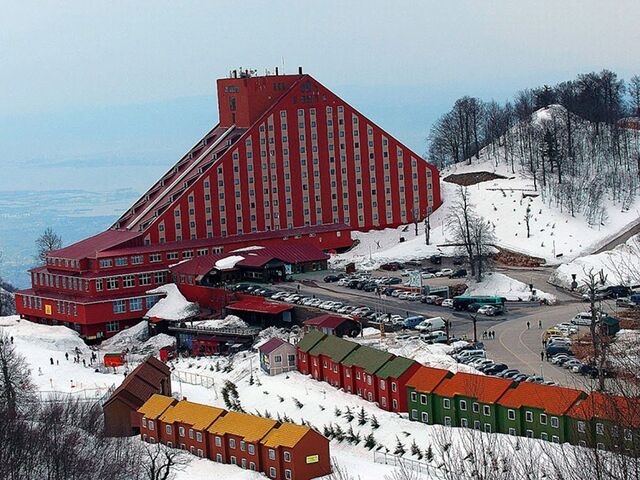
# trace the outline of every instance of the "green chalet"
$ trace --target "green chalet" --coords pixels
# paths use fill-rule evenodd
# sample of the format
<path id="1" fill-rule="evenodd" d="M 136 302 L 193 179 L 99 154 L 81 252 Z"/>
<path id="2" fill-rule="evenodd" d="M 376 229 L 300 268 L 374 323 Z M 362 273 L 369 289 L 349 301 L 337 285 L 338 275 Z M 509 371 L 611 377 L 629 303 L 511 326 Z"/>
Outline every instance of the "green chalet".
<path id="1" fill-rule="evenodd" d="M 309 332 L 296 344 L 297 364 L 297 370 L 304 375 L 312 374 L 312 367 L 311 360 L 309 356 L 309 351 L 326 337 L 326 335 L 316 330 Z M 315 377 L 319 379 L 319 369 L 316 365 L 316 373 Z"/>
<path id="2" fill-rule="evenodd" d="M 569 442 L 575 445 L 594 447 L 601 449 L 605 449 L 637 457 L 640 456 L 640 444 L 638 443 L 640 431 L 640 399 L 605 394 L 598 392 L 592 392 L 588 397 L 580 400 L 573 405 L 567 414 L 568 427 L 567 432 Z"/>
<path id="3" fill-rule="evenodd" d="M 453 373 L 447 370 L 422 366 L 414 373 L 407 382 L 408 404 L 409 416 L 410 420 L 419 421 L 426 424 L 434 424 L 434 419 L 433 407 L 434 403 L 432 393 L 443 381 L 452 377 Z"/>
<path id="4" fill-rule="evenodd" d="M 520 382 L 517 387 L 506 392 L 499 401 L 497 408 L 500 432 L 515 435 L 552 441 L 558 443 L 568 441 L 565 437 L 566 425 L 567 420 L 566 415 L 570 408 L 579 400 L 585 397 L 585 393 L 579 390 L 562 387 L 543 385 L 527 382 Z"/>
<path id="5" fill-rule="evenodd" d="M 393 358 L 393 354 L 366 346 L 361 346 L 354 350 L 345 358 L 341 361 L 342 371 L 342 386 L 344 390 L 350 393 L 356 393 L 361 397 L 371 402 L 376 401 L 376 383 L 374 379 L 374 374 L 386 363 Z"/>
<path id="6" fill-rule="evenodd" d="M 471 427 L 477 430 L 482 430 L 489 433 L 497 431 L 496 403 L 515 383 L 501 378 L 465 373 L 456 373 L 453 377 L 443 380 L 433 393 L 434 409 L 434 423 L 449 426 Z"/>
<path id="7" fill-rule="evenodd" d="M 397 356 L 388 362 L 375 373 L 374 380 L 377 386 L 377 401 L 380 407 L 385 410 L 395 412 L 407 412 L 407 392 L 406 383 L 420 366 L 420 364 L 413 360 L 402 356 Z"/>

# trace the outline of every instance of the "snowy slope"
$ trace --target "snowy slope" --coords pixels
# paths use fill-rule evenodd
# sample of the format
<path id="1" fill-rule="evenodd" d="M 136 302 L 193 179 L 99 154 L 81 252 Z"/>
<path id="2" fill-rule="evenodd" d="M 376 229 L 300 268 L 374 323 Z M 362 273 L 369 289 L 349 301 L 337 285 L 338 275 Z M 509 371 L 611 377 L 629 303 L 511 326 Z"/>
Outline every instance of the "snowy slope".
<path id="1" fill-rule="evenodd" d="M 504 297 L 510 301 L 531 301 L 544 300 L 551 304 L 556 302 L 556 296 L 537 290 L 534 298 L 528 285 L 501 273 L 493 273 L 487 274 L 482 282 L 471 284 L 464 294 L 478 296 L 499 296 Z"/>

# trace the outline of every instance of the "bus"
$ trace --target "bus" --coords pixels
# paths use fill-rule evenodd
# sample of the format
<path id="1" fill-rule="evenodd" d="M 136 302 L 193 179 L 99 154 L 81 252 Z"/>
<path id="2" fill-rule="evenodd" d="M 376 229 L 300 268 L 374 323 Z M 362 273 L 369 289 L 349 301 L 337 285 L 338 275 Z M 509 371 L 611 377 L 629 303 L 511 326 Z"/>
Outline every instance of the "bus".
<path id="1" fill-rule="evenodd" d="M 503 308 L 506 298 L 502 297 L 494 296 L 457 296 L 453 298 L 453 308 L 458 311 L 467 310 L 469 306 L 473 304 L 486 305 L 492 305 L 499 306 Z"/>

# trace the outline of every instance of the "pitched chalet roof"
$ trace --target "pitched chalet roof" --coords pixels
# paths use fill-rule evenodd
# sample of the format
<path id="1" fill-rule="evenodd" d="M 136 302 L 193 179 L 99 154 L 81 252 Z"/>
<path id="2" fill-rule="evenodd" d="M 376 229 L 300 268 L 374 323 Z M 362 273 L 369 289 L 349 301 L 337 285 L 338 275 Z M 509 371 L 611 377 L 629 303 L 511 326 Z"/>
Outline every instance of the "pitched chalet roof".
<path id="1" fill-rule="evenodd" d="M 48 257 L 73 259 L 96 258 L 97 253 L 125 244 L 141 236 L 141 232 L 115 229 L 111 229 L 103 232 L 60 249 L 52 251 L 48 253 Z"/>
<path id="2" fill-rule="evenodd" d="M 293 309 L 292 305 L 281 303 L 268 302 L 260 299 L 245 299 L 230 304 L 225 307 L 228 309 L 238 310 L 240 311 L 273 314 L 278 314 Z"/>
<path id="3" fill-rule="evenodd" d="M 221 416 L 225 414 L 225 410 L 211 406 L 190 402 L 186 400 L 182 400 L 165 411 L 160 418 L 161 422 L 169 423 L 180 422 L 191 426 L 197 430 L 203 430 L 208 427 Z"/>
<path id="4" fill-rule="evenodd" d="M 256 442 L 263 438 L 268 432 L 279 423 L 274 420 L 237 412 L 229 412 L 221 417 L 208 427 L 207 431 L 218 435 L 229 434 L 236 435 L 242 437 L 248 442 Z"/>
<path id="5" fill-rule="evenodd" d="M 290 343 L 280 338 L 274 337 L 257 348 L 262 353 L 270 354 L 270 353 L 279 347 L 283 345 L 288 345 L 294 347 Z"/>
<path id="6" fill-rule="evenodd" d="M 354 321 L 350 318 L 338 315 L 329 314 L 325 314 L 304 321 L 303 323 L 305 326 L 316 327 L 320 327 L 334 329 L 346 321 Z"/>
<path id="7" fill-rule="evenodd" d="M 322 340 L 326 337 L 326 335 L 314 329 L 312 332 L 306 333 L 302 339 L 296 344 L 296 348 L 304 352 L 308 352 L 316 345 Z"/>
<path id="8" fill-rule="evenodd" d="M 376 372 L 376 376 L 380 379 L 394 378 L 398 378 L 404 374 L 412 365 L 416 363 L 414 360 L 401 356 L 397 356 L 387 363 L 381 368 Z"/>
<path id="9" fill-rule="evenodd" d="M 426 393 L 431 393 L 443 380 L 452 376 L 453 375 L 450 371 L 442 369 L 428 367 L 421 365 L 420 366 L 407 382 L 407 386 L 415 388 L 416 391 Z"/>
<path id="10" fill-rule="evenodd" d="M 585 393 L 579 390 L 556 386 L 541 385 L 529 382 L 520 382 L 515 388 L 508 390 L 498 402 L 501 406 L 514 408 L 527 407 L 540 409 L 552 415 L 564 415 L 578 399 L 580 399 Z"/>
<path id="11" fill-rule="evenodd" d="M 235 268 L 241 267 L 258 268 L 274 260 L 279 260 L 285 263 L 295 264 L 299 263 L 326 260 L 329 256 L 316 247 L 310 244 L 294 244 L 290 245 L 269 247 L 250 249 L 239 249 L 234 251 L 221 254 L 198 256 L 192 259 L 180 263 L 172 267 L 172 272 L 181 274 L 198 276 L 206 274 L 215 269 L 221 270 L 216 267 L 216 263 L 230 257 L 244 257 L 235 263 Z"/>
<path id="12" fill-rule="evenodd" d="M 360 346 L 357 344 L 332 335 L 328 335 L 314 346 L 309 352 L 309 354 L 314 356 L 321 355 L 327 356 L 336 362 L 340 362 L 349 354 L 354 350 Z"/>
<path id="13" fill-rule="evenodd" d="M 142 406 L 153 394 L 158 392 L 160 388 L 161 380 L 170 378 L 170 371 L 169 367 L 152 356 L 149 356 L 124 379 L 105 403 L 105 406 L 113 401 L 117 398 L 128 404 L 131 408 L 136 410 Z"/>
<path id="14" fill-rule="evenodd" d="M 626 398 L 621 396 L 604 394 L 599 392 L 591 392 L 588 397 L 579 400 L 571 407 L 567 413 L 569 417 L 585 420 L 598 419 L 611 421 L 627 427 L 640 428 L 640 398 Z"/>
<path id="15" fill-rule="evenodd" d="M 341 365 L 349 367 L 353 366 L 363 368 L 366 373 L 373 374 L 394 357 L 393 355 L 387 352 L 366 346 L 360 346 L 345 357 L 341 362 Z"/>
<path id="16" fill-rule="evenodd" d="M 285 423 L 270 431 L 261 443 L 265 446 L 273 448 L 278 447 L 292 448 L 311 430 L 309 427 L 305 426 L 288 423 Z"/>
<path id="17" fill-rule="evenodd" d="M 495 377 L 458 372 L 453 377 L 443 380 L 433 393 L 443 397 L 447 397 L 452 398 L 458 395 L 475 398 L 480 402 L 488 404 L 496 403 L 513 384 L 513 382 Z"/>
<path id="18" fill-rule="evenodd" d="M 158 394 L 153 394 L 137 411 L 142 414 L 147 418 L 155 419 L 159 417 L 177 401 L 171 397 Z"/>

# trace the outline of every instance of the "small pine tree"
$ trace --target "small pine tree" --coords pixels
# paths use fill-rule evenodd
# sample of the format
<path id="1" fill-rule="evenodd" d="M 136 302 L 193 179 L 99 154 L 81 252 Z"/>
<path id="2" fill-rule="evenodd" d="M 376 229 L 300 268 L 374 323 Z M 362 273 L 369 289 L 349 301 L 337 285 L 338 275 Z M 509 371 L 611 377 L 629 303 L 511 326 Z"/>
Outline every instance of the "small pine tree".
<path id="1" fill-rule="evenodd" d="M 372 432 L 365 437 L 365 448 L 371 450 L 376 446 L 376 442 Z"/>
<path id="2" fill-rule="evenodd" d="M 362 426 L 366 424 L 367 422 L 367 415 L 363 406 L 361 409 L 358 414 L 358 424 Z"/>
<path id="3" fill-rule="evenodd" d="M 334 438 L 340 442 L 342 442 L 344 440 L 345 436 L 344 432 L 340 426 L 341 425 L 336 424 L 334 428 Z"/>
<path id="4" fill-rule="evenodd" d="M 379 428 L 379 423 L 375 415 L 372 415 L 370 422 L 371 426 L 374 430 Z"/>
<path id="5" fill-rule="evenodd" d="M 334 438 L 335 434 L 334 433 L 333 427 L 330 423 L 329 425 L 324 425 L 323 429 L 323 433 L 326 438 L 330 439 Z"/>
<path id="6" fill-rule="evenodd" d="M 292 398 L 294 404 L 298 409 L 302 409 L 304 405 L 296 398 Z"/>
<path id="7" fill-rule="evenodd" d="M 429 445 L 425 453 L 425 457 L 428 462 L 430 462 L 432 461 L 434 457 L 433 450 L 431 445 Z"/>
<path id="8" fill-rule="evenodd" d="M 415 438 L 412 443 L 410 448 L 411 450 L 411 454 L 415 456 L 420 460 L 422 460 L 423 456 L 421 449 L 418 446 L 415 440 Z"/>
<path id="9" fill-rule="evenodd" d="M 353 413 L 349 407 L 347 407 L 349 406 L 345 407 L 345 414 L 344 416 L 347 421 L 350 422 L 355 418 Z"/>
<path id="10" fill-rule="evenodd" d="M 279 395 L 277 396 L 279 401 L 281 402 L 279 403 L 283 403 L 284 402 L 284 398 L 281 396 Z"/>
<path id="11" fill-rule="evenodd" d="M 342 414 L 341 410 L 336 406 L 334 410 L 334 414 L 336 417 L 340 417 Z"/>
<path id="12" fill-rule="evenodd" d="M 406 451 L 404 444 L 400 441 L 399 437 L 396 436 L 397 441 L 394 452 L 394 455 L 402 456 L 405 455 Z"/>
<path id="13" fill-rule="evenodd" d="M 354 443 L 355 441 L 355 434 L 352 425 L 350 425 L 348 430 L 346 434 L 346 440 L 350 443 Z"/>
<path id="14" fill-rule="evenodd" d="M 272 418 L 272 414 L 267 410 L 265 410 L 264 414 L 262 415 L 266 418 L 270 419 Z"/>

